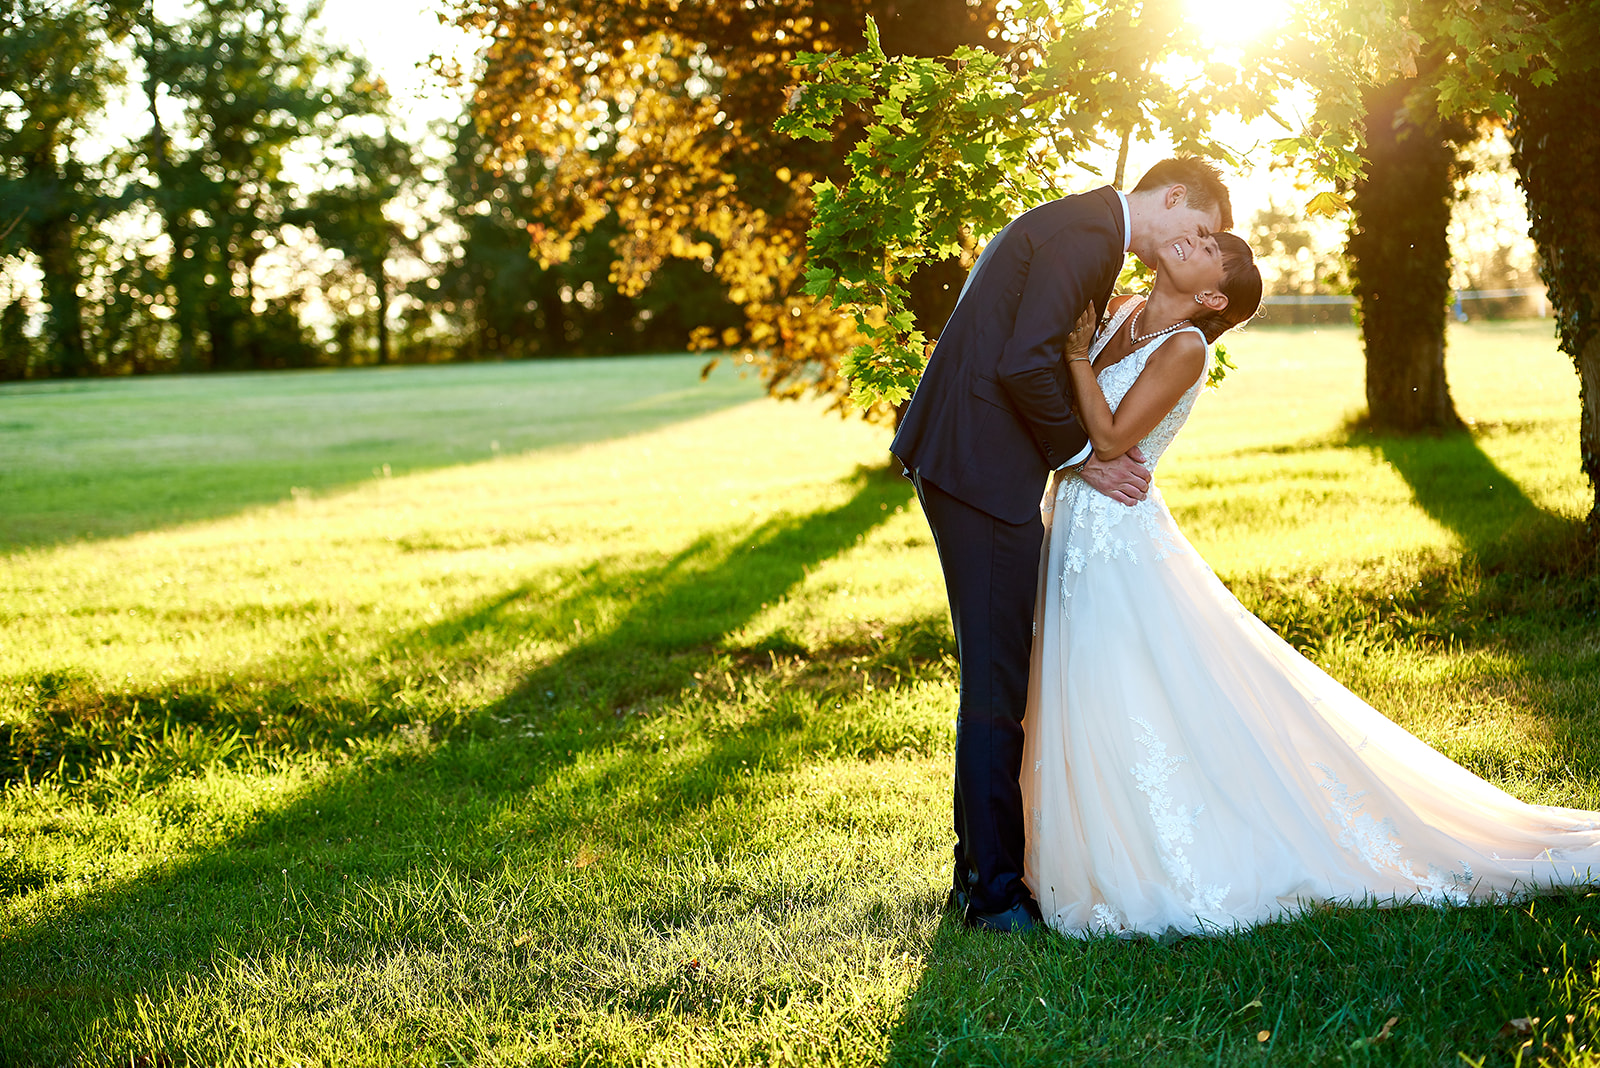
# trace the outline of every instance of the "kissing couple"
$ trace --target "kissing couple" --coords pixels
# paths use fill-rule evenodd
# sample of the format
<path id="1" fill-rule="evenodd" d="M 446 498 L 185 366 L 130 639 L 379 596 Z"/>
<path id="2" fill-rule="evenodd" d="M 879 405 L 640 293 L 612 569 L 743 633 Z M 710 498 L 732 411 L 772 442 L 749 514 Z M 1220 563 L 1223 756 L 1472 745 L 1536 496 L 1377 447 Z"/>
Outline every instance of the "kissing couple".
<path id="1" fill-rule="evenodd" d="M 1178 529 L 1151 477 L 1206 384 L 1217 338 L 1256 314 L 1263 287 L 1249 244 L 1233 234 L 1230 196 L 1216 169 L 1196 158 L 1160 161 L 1127 194 L 1109 186 L 1051 201 L 1024 212 L 990 240 L 972 268 L 890 447 L 912 480 L 935 540 L 949 600 L 961 672 L 955 750 L 953 883 L 946 902 L 973 928 L 1017 933 L 1042 922 L 1069 936 L 1218 933 L 1287 918 L 1317 902 L 1497 902 L 1562 884 L 1589 884 L 1600 869 L 1600 813 L 1525 804 L 1459 766 L 1383 716 L 1280 639 L 1225 588 Z M 1114 285 L 1129 251 L 1155 272 L 1148 294 L 1113 296 Z"/>

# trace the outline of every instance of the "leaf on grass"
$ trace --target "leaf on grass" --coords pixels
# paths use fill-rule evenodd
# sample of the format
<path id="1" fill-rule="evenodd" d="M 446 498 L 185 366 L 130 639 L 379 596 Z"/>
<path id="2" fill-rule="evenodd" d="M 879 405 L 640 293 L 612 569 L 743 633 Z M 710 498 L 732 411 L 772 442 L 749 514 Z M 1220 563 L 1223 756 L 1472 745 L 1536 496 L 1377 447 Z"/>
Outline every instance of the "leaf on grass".
<path id="1" fill-rule="evenodd" d="M 1400 1021 L 1398 1016 L 1387 1019 L 1380 1029 L 1378 1033 L 1372 1036 L 1358 1039 L 1349 1047 L 1353 1050 L 1371 1047 L 1382 1043 L 1390 1037 L 1391 1029 Z"/>
<path id="2" fill-rule="evenodd" d="M 523 947 L 529 944 L 533 941 L 534 937 L 532 933 L 526 932 L 517 937 L 513 942 L 513 946 L 517 948 Z"/>
<path id="3" fill-rule="evenodd" d="M 594 864 L 599 858 L 586 842 L 579 847 L 577 852 L 570 861 L 571 867 L 581 870 Z"/>
<path id="4" fill-rule="evenodd" d="M 1534 1027 L 1539 1023 L 1540 1017 L 1522 1017 L 1509 1020 L 1502 1026 L 1497 1035 L 1498 1038 L 1513 1037 L 1527 1037 L 1533 1034 Z"/>
<path id="5" fill-rule="evenodd" d="M 1256 1038 L 1259 1043 L 1266 1043 L 1271 1037 L 1271 1030 L 1262 1030 L 1257 1032 Z"/>

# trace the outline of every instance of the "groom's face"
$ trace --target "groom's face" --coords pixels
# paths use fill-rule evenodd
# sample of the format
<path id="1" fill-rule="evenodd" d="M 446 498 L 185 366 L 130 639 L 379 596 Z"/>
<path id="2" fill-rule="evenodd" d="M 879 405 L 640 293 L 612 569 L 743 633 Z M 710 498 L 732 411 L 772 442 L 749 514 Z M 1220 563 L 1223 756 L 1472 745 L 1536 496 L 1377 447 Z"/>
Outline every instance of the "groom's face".
<path id="1" fill-rule="evenodd" d="M 1221 229 L 1221 206 L 1214 205 L 1204 211 L 1190 206 L 1183 186 L 1170 187 L 1154 220 L 1154 239 L 1147 250 L 1134 249 L 1135 253 L 1153 270 L 1161 250 L 1182 238 L 1199 238 Z"/>

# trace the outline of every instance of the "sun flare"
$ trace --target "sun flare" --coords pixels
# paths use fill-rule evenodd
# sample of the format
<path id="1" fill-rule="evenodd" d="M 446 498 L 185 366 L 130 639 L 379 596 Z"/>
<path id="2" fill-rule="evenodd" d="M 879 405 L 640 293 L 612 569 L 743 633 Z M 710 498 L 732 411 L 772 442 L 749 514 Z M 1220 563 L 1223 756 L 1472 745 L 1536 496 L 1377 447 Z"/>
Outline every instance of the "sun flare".
<path id="1" fill-rule="evenodd" d="M 1283 22 L 1296 5 L 1296 0 L 1184 0 L 1189 20 L 1199 29 L 1206 43 L 1219 47 L 1243 43 L 1265 33 Z"/>

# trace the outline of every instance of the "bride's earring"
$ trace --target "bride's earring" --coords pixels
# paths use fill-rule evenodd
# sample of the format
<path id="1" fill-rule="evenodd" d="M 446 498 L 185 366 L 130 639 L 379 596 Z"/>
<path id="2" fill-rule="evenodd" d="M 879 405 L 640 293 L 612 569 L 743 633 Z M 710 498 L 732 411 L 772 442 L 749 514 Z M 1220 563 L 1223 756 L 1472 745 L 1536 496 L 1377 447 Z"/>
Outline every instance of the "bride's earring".
<path id="1" fill-rule="evenodd" d="M 1194 294 L 1194 299 L 1197 304 L 1203 303 L 1202 297 L 1198 294 Z"/>

